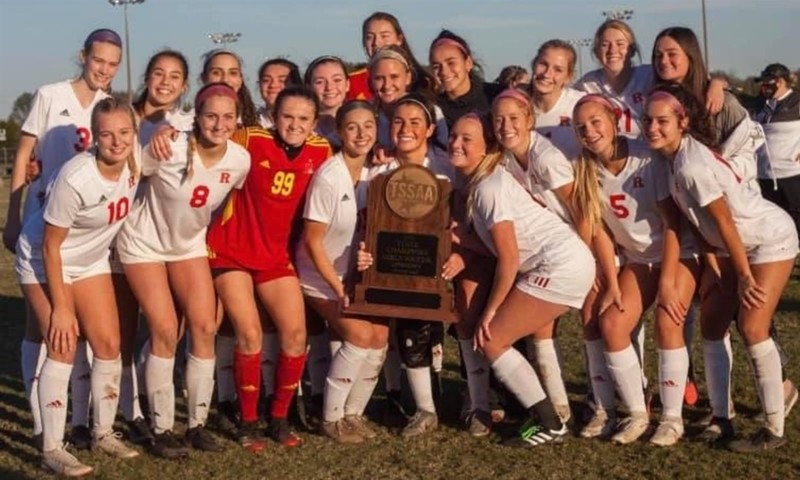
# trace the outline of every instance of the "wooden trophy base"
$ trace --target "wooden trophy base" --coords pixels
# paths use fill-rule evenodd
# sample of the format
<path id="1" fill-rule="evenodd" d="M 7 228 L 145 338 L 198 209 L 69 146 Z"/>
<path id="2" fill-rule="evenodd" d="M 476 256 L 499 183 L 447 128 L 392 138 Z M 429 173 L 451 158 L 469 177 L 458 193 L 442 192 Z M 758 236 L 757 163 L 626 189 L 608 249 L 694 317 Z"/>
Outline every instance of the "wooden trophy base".
<path id="1" fill-rule="evenodd" d="M 406 319 L 447 322 L 452 323 L 458 321 L 453 309 L 453 296 L 451 292 L 427 292 L 416 290 L 392 289 L 360 284 L 356 285 L 354 302 L 345 310 L 347 314 L 388 317 L 399 319 Z"/>

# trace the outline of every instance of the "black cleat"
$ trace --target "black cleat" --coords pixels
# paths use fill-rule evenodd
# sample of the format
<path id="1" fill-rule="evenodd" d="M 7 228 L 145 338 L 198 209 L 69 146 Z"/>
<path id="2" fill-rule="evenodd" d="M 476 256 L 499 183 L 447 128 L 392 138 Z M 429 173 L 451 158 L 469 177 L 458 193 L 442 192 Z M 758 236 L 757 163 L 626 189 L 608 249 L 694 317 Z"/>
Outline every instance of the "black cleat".
<path id="1" fill-rule="evenodd" d="M 224 451 L 224 447 L 216 440 L 212 434 L 201 425 L 197 426 L 198 427 L 191 428 L 186 431 L 186 440 L 189 445 L 198 450 L 208 452 L 220 452 Z"/>
<path id="2" fill-rule="evenodd" d="M 769 429 L 762 427 L 748 438 L 732 441 L 728 446 L 729 450 L 739 453 L 753 453 L 778 448 L 786 444 L 786 439 L 783 437 L 779 437 L 773 434 Z"/>
<path id="3" fill-rule="evenodd" d="M 135 420 L 126 422 L 128 427 L 128 438 L 130 442 L 139 445 L 152 445 L 154 438 L 153 434 L 144 418 L 140 417 Z"/>
<path id="4" fill-rule="evenodd" d="M 92 442 L 92 434 L 90 428 L 84 425 L 73 426 L 68 441 L 78 450 L 90 450 Z"/>
<path id="5" fill-rule="evenodd" d="M 172 431 L 166 431 L 166 432 L 154 435 L 154 441 L 150 449 L 151 453 L 156 456 L 167 459 L 176 459 L 183 458 L 188 456 L 188 450 L 182 441 L 174 435 Z"/>

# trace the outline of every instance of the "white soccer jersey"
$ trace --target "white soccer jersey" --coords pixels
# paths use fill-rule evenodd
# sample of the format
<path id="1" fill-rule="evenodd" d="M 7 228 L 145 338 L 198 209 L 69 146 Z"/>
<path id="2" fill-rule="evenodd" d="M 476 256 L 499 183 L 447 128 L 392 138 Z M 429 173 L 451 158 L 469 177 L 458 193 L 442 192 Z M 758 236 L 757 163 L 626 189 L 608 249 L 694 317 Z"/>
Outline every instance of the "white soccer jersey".
<path id="1" fill-rule="evenodd" d="M 587 247 L 572 229 L 555 214 L 534 201 L 521 185 L 504 168 L 497 168 L 476 186 L 474 193 L 472 224 L 475 231 L 492 253 L 498 255 L 491 236 L 491 229 L 500 222 L 509 221 L 513 223 L 519 255 L 519 277 L 516 285 L 523 291 L 553 302 L 580 308 L 594 278 L 594 261 Z"/>
<path id="2" fill-rule="evenodd" d="M 188 134 L 182 134 L 172 146 L 174 156 L 168 161 L 159 161 L 144 151 L 142 174 L 147 177 L 143 194 L 138 197 L 130 217 L 121 230 L 117 240 L 117 249 L 122 263 L 157 262 L 169 262 L 207 256 L 205 239 L 207 227 L 211 220 L 213 212 L 219 207 L 233 188 L 241 188 L 250 167 L 250 155 L 243 147 L 231 141 L 227 141 L 227 150 L 219 161 L 207 169 L 196 152 L 192 161 L 193 172 L 190 178 L 187 174 L 188 156 Z"/>
<path id="3" fill-rule="evenodd" d="M 27 219 L 17 245 L 17 267 L 24 263 L 31 270 L 43 272 L 41 252 L 45 222 L 55 226 L 70 229 L 61 247 L 62 267 L 66 278 L 78 278 L 88 269 L 104 261 L 108 262 L 109 248 L 127 216 L 138 185 L 138 177 L 132 177 L 126 164 L 117 181 L 108 180 L 100 174 L 93 154 L 86 152 L 77 155 L 63 166 L 48 189 L 45 205 Z"/>
<path id="4" fill-rule="evenodd" d="M 40 87 L 34 96 L 29 114 L 22 126 L 22 131 L 38 138 L 34 154 L 41 163 L 40 179 L 31 184 L 24 211 L 32 212 L 41 206 L 48 183 L 65 163 L 77 154 L 87 150 L 93 143 L 91 131 L 91 114 L 94 107 L 99 101 L 108 96 L 105 92 L 98 90 L 90 105 L 84 108 L 77 99 L 70 80 L 66 80 Z"/>
<path id="5" fill-rule="evenodd" d="M 655 81 L 652 65 L 633 66 L 632 76 L 622 91 L 617 93 L 606 80 L 602 69 L 595 70 L 586 74 L 572 86 L 585 92 L 604 95 L 616 106 L 619 119 L 619 132 L 628 137 L 636 139 L 643 136 L 641 119 L 644 113 L 645 100 L 648 94 L 653 87 Z"/>
<path id="6" fill-rule="evenodd" d="M 339 153 L 327 160 L 314 175 L 308 191 L 303 215 L 305 219 L 325 224 L 327 228 L 323 240 L 323 248 L 327 257 L 331 262 L 339 278 L 343 278 L 347 272 L 352 259 L 351 250 L 357 225 L 359 211 L 366 208 L 368 183 L 367 178 L 368 168 L 362 168 L 360 179 L 355 188 L 343 155 Z M 312 260 L 304 242 L 300 241 L 298 246 L 295 264 L 303 290 L 306 295 L 333 300 L 339 299 L 334 291 L 320 275 Z"/>
<path id="7" fill-rule="evenodd" d="M 153 122 L 143 119 L 139 122 L 139 137 L 140 145 L 144 147 L 149 143 L 154 133 L 163 125 L 168 124 L 180 132 L 191 132 L 194 124 L 194 109 L 188 112 L 178 109 L 165 112 L 165 116 L 161 121 Z"/>
<path id="8" fill-rule="evenodd" d="M 716 223 L 703 207 L 724 196 L 742 242 L 749 255 L 760 248 L 782 243 L 788 238 L 794 238 L 794 253 L 797 252 L 797 234 L 791 218 L 781 209 L 763 198 L 759 192 L 747 187 L 742 181 L 741 176 L 727 160 L 718 155 L 690 136 L 684 136 L 671 168 L 669 185 L 671 194 L 682 212 L 699 231 L 707 242 L 721 252 L 727 252 Z M 790 251 L 788 258 L 793 255 Z"/>
<path id="9" fill-rule="evenodd" d="M 526 170 L 519 164 L 512 153 L 505 151 L 503 162 L 504 166 L 519 183 L 532 195 L 566 222 L 572 224 L 571 216 L 554 191 L 555 190 L 574 181 L 574 174 L 572 165 L 560 150 L 553 145 L 548 139 L 532 130 L 528 158 L 528 165 Z"/>
<path id="10" fill-rule="evenodd" d="M 535 122 L 535 130 L 550 140 L 569 159 L 575 159 L 581 150 L 573 125 L 572 117 L 576 103 L 587 93 L 570 88 L 565 88 L 555 105 L 547 112 L 543 112 L 534 106 Z"/>
<path id="11" fill-rule="evenodd" d="M 602 203 L 602 219 L 611 232 L 616 244 L 620 246 L 627 262 L 650 264 L 660 263 L 663 255 L 663 224 L 658 207 L 658 202 L 670 197 L 668 181 L 669 170 L 666 161 L 657 156 L 644 141 L 628 141 L 629 153 L 622 171 L 614 175 L 598 163 L 598 173 Z"/>

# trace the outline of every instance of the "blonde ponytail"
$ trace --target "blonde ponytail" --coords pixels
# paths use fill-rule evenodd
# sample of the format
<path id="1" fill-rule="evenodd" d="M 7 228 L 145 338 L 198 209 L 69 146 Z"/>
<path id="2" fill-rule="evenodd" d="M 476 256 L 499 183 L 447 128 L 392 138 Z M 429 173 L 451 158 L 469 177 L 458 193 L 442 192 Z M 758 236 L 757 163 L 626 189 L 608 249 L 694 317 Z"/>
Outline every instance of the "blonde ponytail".
<path id="1" fill-rule="evenodd" d="M 580 218 L 585 219 L 588 223 L 590 233 L 593 237 L 602 220 L 601 214 L 602 210 L 596 160 L 583 149 L 575 162 L 574 173 L 574 184 L 571 202 L 574 210 Z"/>

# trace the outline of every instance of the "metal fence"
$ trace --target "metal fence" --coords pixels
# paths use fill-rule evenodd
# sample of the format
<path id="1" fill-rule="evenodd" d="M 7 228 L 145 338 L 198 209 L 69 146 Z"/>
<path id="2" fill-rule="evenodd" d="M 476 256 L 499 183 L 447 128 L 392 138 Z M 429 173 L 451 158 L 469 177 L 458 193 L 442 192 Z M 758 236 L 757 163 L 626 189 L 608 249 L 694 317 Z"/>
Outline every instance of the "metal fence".
<path id="1" fill-rule="evenodd" d="M 16 147 L 0 147 L 0 178 L 5 177 L 10 177 L 13 167 L 15 157 Z"/>

